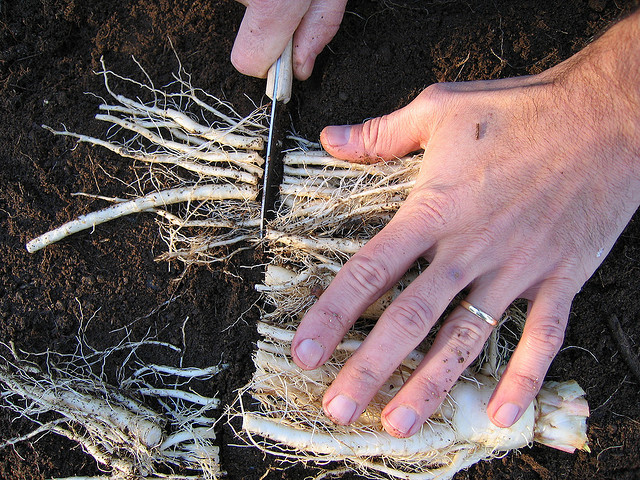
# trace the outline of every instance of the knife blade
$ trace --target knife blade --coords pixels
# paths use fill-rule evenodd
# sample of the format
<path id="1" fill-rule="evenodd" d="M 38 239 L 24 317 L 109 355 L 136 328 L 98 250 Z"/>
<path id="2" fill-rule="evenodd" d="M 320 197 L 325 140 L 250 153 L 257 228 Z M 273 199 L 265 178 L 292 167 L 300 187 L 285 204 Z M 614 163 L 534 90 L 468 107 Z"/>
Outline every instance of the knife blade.
<path id="1" fill-rule="evenodd" d="M 280 105 L 288 103 L 291 97 L 293 75 L 292 66 L 292 37 L 280 56 L 268 71 L 266 93 L 272 100 L 270 119 L 265 159 L 262 192 L 260 219 L 260 238 L 264 238 L 266 219 L 273 210 L 277 194 L 276 185 L 278 153 L 276 149 L 279 143 L 275 137 L 277 133 L 276 122 Z"/>

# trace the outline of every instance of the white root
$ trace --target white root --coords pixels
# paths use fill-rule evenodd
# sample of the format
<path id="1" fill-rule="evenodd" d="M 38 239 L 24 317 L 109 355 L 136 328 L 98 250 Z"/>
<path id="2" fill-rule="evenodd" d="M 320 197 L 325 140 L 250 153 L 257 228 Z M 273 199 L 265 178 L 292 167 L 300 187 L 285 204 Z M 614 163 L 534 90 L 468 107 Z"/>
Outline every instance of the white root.
<path id="1" fill-rule="evenodd" d="M 257 185 L 259 181 L 260 175 L 226 167 L 218 167 L 193 161 L 189 156 L 185 155 L 154 153 L 150 153 L 134 150 L 130 147 L 116 144 L 93 137 L 75 133 L 64 130 L 57 130 L 45 125 L 41 126 L 54 134 L 76 138 L 79 143 L 88 143 L 103 147 L 125 158 L 129 158 L 151 164 L 159 164 L 174 165 L 205 178 L 214 178 L 225 179 L 253 185 Z"/>
<path id="2" fill-rule="evenodd" d="M 197 97 L 195 88 L 180 78 L 176 79 L 184 89 L 178 93 L 170 94 L 145 85 L 141 85 L 130 79 L 121 77 L 106 69 L 104 60 L 101 56 L 102 73 L 105 87 L 109 94 L 125 107 L 117 106 L 101 105 L 101 109 L 127 113 L 133 117 L 170 119 L 188 132 L 197 134 L 203 137 L 234 148 L 260 150 L 264 147 L 264 137 L 258 133 L 265 131 L 264 126 L 256 123 L 250 119 L 238 119 L 224 114 L 218 109 L 213 108 Z M 115 93 L 111 88 L 109 82 L 109 75 L 133 83 L 150 90 L 154 95 L 162 100 L 158 103 L 157 99 L 151 104 L 144 104 Z M 227 128 L 217 129 L 207 126 L 203 126 L 181 111 L 179 105 L 185 99 L 199 106 L 202 110 L 213 114 L 214 118 L 221 122 Z M 205 94 L 219 104 L 224 104 L 215 97 Z M 178 109 L 166 108 L 166 104 L 175 105 Z M 233 134 L 234 131 L 241 131 L 242 135 Z M 184 73 L 180 68 L 179 75 Z M 253 128 L 245 128 L 248 124 Z M 231 109 L 233 114 L 237 117 L 236 113 Z M 163 107 L 158 107 L 159 103 Z"/>
<path id="3" fill-rule="evenodd" d="M 366 165 L 354 164 L 336 159 L 323 152 L 293 151 L 284 156 L 284 177 L 281 189 L 281 206 L 278 217 L 271 225 L 273 229 L 289 234 L 317 237 L 351 237 L 370 238 L 385 224 L 402 203 L 413 186 L 419 169 L 420 157 L 405 158 L 394 162 Z"/>
<path id="4" fill-rule="evenodd" d="M 133 101 L 121 95 L 116 95 L 115 98 L 123 103 L 131 106 L 133 108 L 124 108 L 117 106 L 102 104 L 99 108 L 106 111 L 113 112 L 126 113 L 132 116 L 137 116 L 141 113 L 147 113 L 150 117 L 154 116 L 174 121 L 161 124 L 165 128 L 174 128 L 177 126 L 181 127 L 188 132 L 208 140 L 237 149 L 253 150 L 259 151 L 264 149 L 264 138 L 260 136 L 253 136 L 241 135 L 204 126 L 195 121 L 184 113 L 174 109 L 162 109 L 157 107 L 144 105 L 138 102 Z M 159 126 L 161 122 L 150 122 L 150 125 Z"/>
<path id="5" fill-rule="evenodd" d="M 165 397 L 177 399 L 215 409 L 219 408 L 220 404 L 220 400 L 216 398 L 212 398 L 203 396 L 194 392 L 188 392 L 174 389 L 154 388 L 140 388 L 139 393 L 143 395 L 159 397 Z"/>
<path id="6" fill-rule="evenodd" d="M 161 135 L 156 134 L 149 130 L 133 122 L 131 122 L 108 115 L 102 115 L 98 114 L 95 119 L 106 121 L 132 131 L 149 140 L 153 143 L 158 146 L 174 152 L 176 157 L 184 156 L 188 158 L 203 160 L 207 162 L 229 162 L 241 168 L 258 177 L 262 175 L 263 171 L 260 167 L 253 166 L 259 158 L 256 153 L 238 152 L 227 152 L 221 149 L 215 148 L 202 149 L 189 146 L 182 143 L 164 139 Z"/>
<path id="7" fill-rule="evenodd" d="M 30 384 L 21 381 L 11 374 L 0 371 L 0 380 L 12 391 L 18 392 L 25 398 L 62 413 L 66 416 L 80 416 L 87 417 L 89 421 L 112 425 L 115 429 L 128 430 L 144 445 L 148 447 L 155 447 L 161 443 L 163 435 L 161 426 L 146 417 L 134 413 L 114 403 L 110 404 L 104 400 L 83 393 L 58 389 L 45 389 L 36 384 Z"/>
<path id="8" fill-rule="evenodd" d="M 322 409 L 322 396 L 350 354 L 362 342 L 354 338 L 348 339 L 348 348 L 338 347 L 332 358 L 323 366 L 311 371 L 303 371 L 293 363 L 289 354 L 292 331 L 261 323 L 259 330 L 263 338 L 254 357 L 256 372 L 247 389 L 260 404 L 260 411 L 246 412 L 241 406 L 239 414 L 243 420 L 243 431 L 250 443 L 276 455 L 298 461 L 313 461 L 323 464 L 330 461 L 341 461 L 371 477 L 381 474 L 404 479 L 449 479 L 458 471 L 479 461 L 493 458 L 511 450 L 525 447 L 536 441 L 567 451 L 578 449 L 588 450 L 585 420 L 589 413 L 583 391 L 573 382 L 545 382 L 538 398 L 515 425 L 508 429 L 499 428 L 491 423 L 486 413 L 486 407 L 498 380 L 470 371 L 452 389 L 436 414 L 426 422 L 417 435 L 407 439 L 399 439 L 386 434 L 380 422 L 380 412 L 419 363 L 423 355 L 418 352 L 400 367 L 385 384 L 359 419 L 350 426 L 337 426 L 324 417 Z"/>
<path id="9" fill-rule="evenodd" d="M 269 229 L 264 237 L 269 241 L 276 244 L 282 244 L 287 246 L 294 250 L 331 252 L 338 252 L 346 256 L 352 255 L 365 245 L 366 241 L 347 238 L 315 238 L 305 237 L 298 235 L 288 235 Z"/>
<path id="10" fill-rule="evenodd" d="M 194 378 L 203 378 L 205 379 L 215 375 L 228 368 L 228 364 L 223 364 L 205 368 L 197 368 L 193 367 L 181 368 L 164 365 L 148 364 L 136 371 L 133 376 L 138 377 L 147 372 L 154 372 L 169 375 L 174 375 L 179 377 Z"/>
<path id="11" fill-rule="evenodd" d="M 268 438 L 282 444 L 292 446 L 299 450 L 319 455 L 327 455 L 342 460 L 350 456 L 359 457 L 369 457 L 378 456 L 385 452 L 395 458 L 417 456 L 428 450 L 441 450 L 450 446 L 456 439 L 450 427 L 444 424 L 433 425 L 428 428 L 409 438 L 401 439 L 377 432 L 369 431 L 362 432 L 326 433 L 309 429 L 300 429 L 283 424 L 279 420 L 266 418 L 255 414 L 248 413 L 243 416 L 243 430 Z"/>
<path id="12" fill-rule="evenodd" d="M 92 228 L 98 225 L 123 216 L 146 211 L 172 204 L 186 202 L 231 200 L 229 199 L 248 200 L 254 200 L 257 194 L 257 189 L 246 186 L 224 185 L 202 185 L 191 187 L 184 187 L 157 192 L 126 202 L 119 203 L 99 211 L 90 213 L 82 216 L 38 237 L 27 244 L 27 250 L 32 253 L 75 233 Z"/>

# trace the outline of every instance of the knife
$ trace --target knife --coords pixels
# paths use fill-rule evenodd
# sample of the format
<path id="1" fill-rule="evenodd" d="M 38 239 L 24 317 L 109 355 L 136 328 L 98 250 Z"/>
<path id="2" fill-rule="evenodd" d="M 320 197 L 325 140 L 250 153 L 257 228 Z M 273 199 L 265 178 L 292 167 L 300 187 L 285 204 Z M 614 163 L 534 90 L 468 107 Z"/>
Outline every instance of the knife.
<path id="1" fill-rule="evenodd" d="M 260 218 L 260 238 L 264 237 L 266 220 L 269 214 L 273 212 L 275 201 L 277 196 L 276 165 L 278 153 L 276 149 L 278 142 L 274 137 L 278 132 L 276 128 L 276 118 L 280 105 L 288 103 L 291 97 L 293 75 L 292 66 L 292 37 L 280 56 L 268 71 L 266 93 L 272 101 L 264 170 L 261 207 Z"/>

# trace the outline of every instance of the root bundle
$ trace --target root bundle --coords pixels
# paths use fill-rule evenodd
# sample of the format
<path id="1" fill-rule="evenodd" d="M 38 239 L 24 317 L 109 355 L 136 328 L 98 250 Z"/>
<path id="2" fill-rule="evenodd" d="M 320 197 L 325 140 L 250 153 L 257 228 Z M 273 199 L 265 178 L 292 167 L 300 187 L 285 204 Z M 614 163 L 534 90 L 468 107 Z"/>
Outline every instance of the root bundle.
<path id="1" fill-rule="evenodd" d="M 259 225 L 257 197 L 264 161 L 259 152 L 264 148 L 264 109 L 258 109 L 248 117 L 241 119 L 231 106 L 191 86 L 181 69 L 171 86 L 175 91 L 171 93 L 121 77 L 107 69 L 103 63 L 102 75 L 106 89 L 113 103 L 101 103 L 96 119 L 107 122 L 111 126 L 108 140 L 44 126 L 55 134 L 73 137 L 79 141 L 103 147 L 135 162 L 139 175 L 136 183 L 137 193 L 132 200 L 111 199 L 114 205 L 78 218 L 29 242 L 26 249 L 34 252 L 69 235 L 125 215 L 141 212 L 155 213 L 159 217 L 161 235 L 169 247 L 162 259 L 177 259 L 187 263 L 210 263 L 228 258 L 242 243 L 255 236 Z M 147 101 L 133 100 L 113 91 L 109 83 L 114 79 L 134 84 Z"/>
<path id="2" fill-rule="evenodd" d="M 582 389 L 574 382 L 546 382 L 536 401 L 510 429 L 499 428 L 491 423 L 486 413 L 486 406 L 497 382 L 495 378 L 470 370 L 455 385 L 436 414 L 427 421 L 416 435 L 406 439 L 398 439 L 385 432 L 380 421 L 380 412 L 417 366 L 423 354 L 415 350 L 383 386 L 359 419 L 349 426 L 337 426 L 324 416 L 321 403 L 323 395 L 350 354 L 360 345 L 362 337 L 355 332 L 339 346 L 330 360 L 323 366 L 311 371 L 303 371 L 293 363 L 290 354 L 292 332 L 264 323 L 259 328 L 263 336 L 254 357 L 256 372 L 248 388 L 260 405 L 258 411 L 241 411 L 244 432 L 249 442 L 275 455 L 294 461 L 311 461 L 321 464 L 339 460 L 368 477 L 388 476 L 405 479 L 448 479 L 460 470 L 480 461 L 500 456 L 511 450 L 524 447 L 535 441 L 563 450 L 588 449 L 586 435 L 586 418 L 589 413 Z"/>
<path id="3" fill-rule="evenodd" d="M 30 419 L 37 426 L 30 434 L 0 443 L 2 448 L 47 432 L 59 434 L 77 443 L 105 469 L 110 472 L 111 479 L 150 478 L 187 479 L 213 479 L 220 475 L 219 448 L 215 443 L 214 427 L 217 421 L 211 414 L 219 408 L 219 401 L 176 388 L 156 387 L 150 383 L 150 372 L 155 372 L 154 379 L 163 378 L 154 370 L 145 366 L 116 386 L 108 382 L 99 367 L 105 363 L 110 354 L 117 350 L 127 350 L 135 357 L 135 350 L 144 345 L 166 348 L 172 346 L 151 341 L 125 342 L 108 350 L 82 354 L 87 346 L 82 339 L 77 353 L 65 355 L 47 351 L 44 363 L 30 360 L 34 355 L 20 354 L 12 349 L 0 360 L 0 393 L 7 407 L 21 417 Z M 211 376 L 212 368 L 207 371 L 160 366 L 175 376 L 194 378 Z"/>

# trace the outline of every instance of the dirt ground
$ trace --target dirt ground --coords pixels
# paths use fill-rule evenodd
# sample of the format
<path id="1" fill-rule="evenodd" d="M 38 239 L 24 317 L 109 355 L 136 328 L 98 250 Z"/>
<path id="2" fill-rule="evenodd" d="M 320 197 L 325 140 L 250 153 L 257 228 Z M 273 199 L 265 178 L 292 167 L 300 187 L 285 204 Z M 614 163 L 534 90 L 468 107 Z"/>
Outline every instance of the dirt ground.
<path id="1" fill-rule="evenodd" d="M 41 127 L 41 123 L 98 136 L 104 136 L 105 126 L 93 118 L 100 100 L 84 92 L 104 93 L 102 81 L 95 73 L 102 55 L 111 69 L 123 75 L 140 75 L 132 54 L 158 86 L 169 82 L 178 65 L 170 41 L 194 85 L 232 102 L 243 115 L 263 100 L 264 81 L 237 74 L 228 59 L 244 7 L 232 1 L 202 0 L 14 0 L 0 4 L 0 341 L 31 352 L 72 350 L 80 322 L 85 322 L 88 341 L 99 348 L 113 345 L 123 334 L 123 325 L 139 338 L 150 332 L 162 340 L 182 345 L 182 328 L 186 339 L 184 365 L 207 366 L 223 361 L 232 365 L 202 392 L 219 395 L 228 403 L 251 375 L 257 313 L 253 286 L 261 277 L 262 252 L 248 252 L 232 263 L 182 273 L 179 266 L 153 261 L 165 249 L 152 216 L 142 214 L 107 224 L 32 255 L 23 247 L 28 240 L 73 217 L 101 207 L 103 202 L 73 195 L 76 191 L 122 197 L 125 181 L 134 178 L 129 163 L 113 154 L 52 135 Z M 479 2 L 363 0 L 350 2 L 340 32 L 320 57 L 312 79 L 294 85 L 294 97 L 289 108 L 291 123 L 300 135 L 315 140 L 324 125 L 356 122 L 400 108 L 432 82 L 499 78 L 540 72 L 575 53 L 638 1 L 566 1 L 536 0 Z M 572 455 L 538 446 L 460 472 L 456 479 L 640 479 L 640 386 L 621 354 L 620 342 L 613 338 L 607 320 L 614 314 L 631 344 L 630 354 L 640 355 L 640 219 L 636 215 L 605 262 L 575 299 L 564 348 L 551 367 L 549 379 L 575 379 L 586 391 L 592 410 L 588 431 L 592 452 Z M 70 441 L 51 435 L 0 451 L 0 478 L 16 480 L 99 474 L 95 462 Z M 274 469 L 280 465 L 256 450 L 238 447 L 229 427 L 218 429 L 223 466 L 231 480 L 267 478 L 302 479 L 314 473 L 312 468 Z M 31 424 L 0 409 L 0 441 L 30 431 Z"/>

